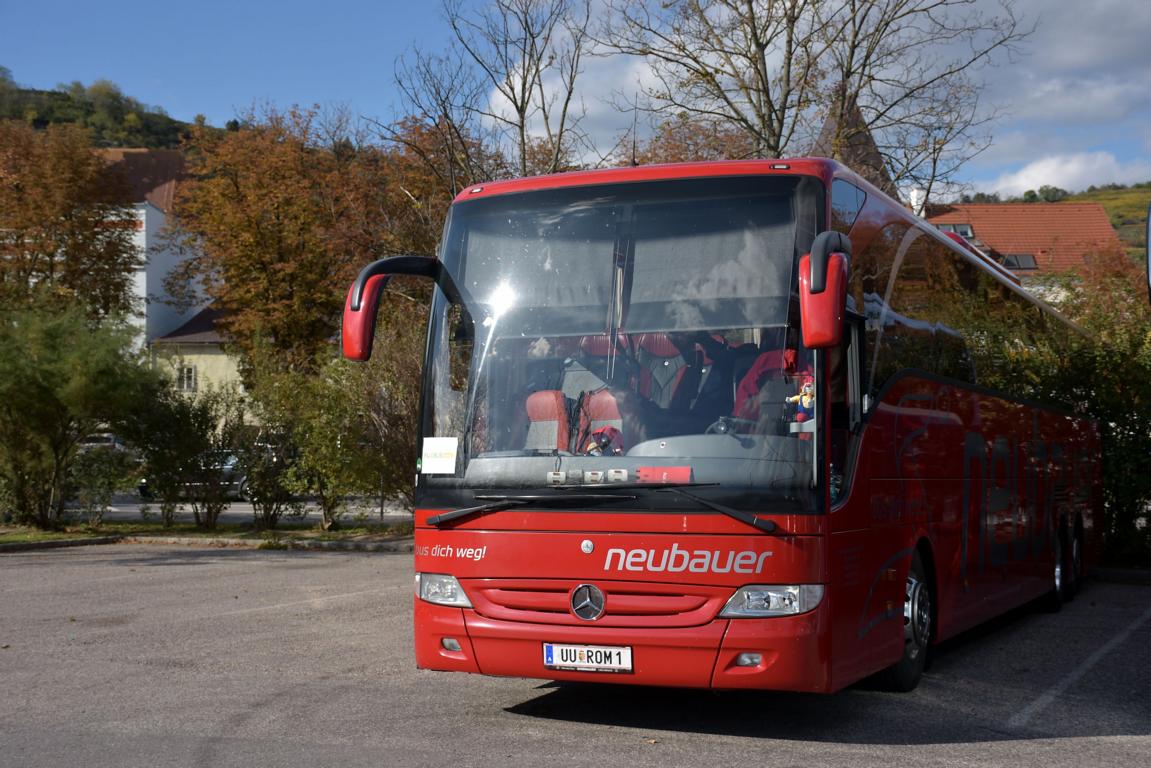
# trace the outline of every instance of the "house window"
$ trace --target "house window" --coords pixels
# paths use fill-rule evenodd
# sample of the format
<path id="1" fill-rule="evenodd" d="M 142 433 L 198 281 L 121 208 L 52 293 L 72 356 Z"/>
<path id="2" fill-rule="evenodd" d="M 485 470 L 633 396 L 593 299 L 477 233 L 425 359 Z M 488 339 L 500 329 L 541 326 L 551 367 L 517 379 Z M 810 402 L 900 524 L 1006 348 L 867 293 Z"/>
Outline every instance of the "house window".
<path id="1" fill-rule="evenodd" d="M 970 224 L 962 223 L 945 223 L 937 225 L 939 230 L 946 232 L 952 232 L 970 240 L 974 238 L 973 228 Z"/>
<path id="2" fill-rule="evenodd" d="M 178 391 L 189 392 L 195 392 L 197 389 L 197 374 L 195 365 L 184 365 L 177 366 L 176 388 Z"/>
<path id="3" fill-rule="evenodd" d="M 1038 268 L 1036 260 L 1033 254 L 1024 253 L 1020 254 L 1006 254 L 1003 260 L 1003 265 L 1009 269 L 1020 270 L 1034 270 Z"/>

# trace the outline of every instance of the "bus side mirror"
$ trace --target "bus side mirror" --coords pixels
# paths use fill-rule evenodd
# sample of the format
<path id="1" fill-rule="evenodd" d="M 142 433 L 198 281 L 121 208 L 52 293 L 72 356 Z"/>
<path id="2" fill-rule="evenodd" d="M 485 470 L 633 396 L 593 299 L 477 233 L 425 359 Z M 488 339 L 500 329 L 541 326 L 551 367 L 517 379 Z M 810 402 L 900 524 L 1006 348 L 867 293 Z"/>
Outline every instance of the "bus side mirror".
<path id="1" fill-rule="evenodd" d="M 803 344 L 810 349 L 833 347 L 841 344 L 846 308 L 846 294 L 850 271 L 851 242 L 847 237 L 837 232 L 824 232 L 815 239 L 810 253 L 801 257 L 799 264 L 799 288 Z"/>
<path id="2" fill-rule="evenodd" d="M 436 259 L 414 256 L 399 256 L 373 262 L 363 269 L 349 290 L 342 319 L 342 350 L 345 358 L 360 361 L 367 361 L 371 355 L 378 308 L 381 295 L 392 275 L 403 274 L 431 278 L 442 284 L 445 278 L 441 263 Z"/>

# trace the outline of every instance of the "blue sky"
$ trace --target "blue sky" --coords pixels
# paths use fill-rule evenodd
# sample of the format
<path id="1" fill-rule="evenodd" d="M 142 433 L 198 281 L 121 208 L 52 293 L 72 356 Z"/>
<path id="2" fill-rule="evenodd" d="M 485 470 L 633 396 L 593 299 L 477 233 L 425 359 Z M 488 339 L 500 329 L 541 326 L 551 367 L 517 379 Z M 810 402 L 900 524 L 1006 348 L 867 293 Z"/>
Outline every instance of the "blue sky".
<path id="1" fill-rule="evenodd" d="M 449 37 L 436 0 L 401 2 L 390 0 L 276 0 L 200 0 L 194 3 L 132 3 L 47 0 L 0 0 L 0 61 L 21 85 L 45 89 L 77 79 L 87 84 L 104 77 L 118 84 L 125 93 L 185 121 L 202 112 L 216 126 L 255 104 L 348 104 L 358 115 L 388 119 L 399 107 L 392 82 L 395 59 L 415 45 L 432 52 L 443 50 Z M 1137 0 L 1015 0 L 1022 15 L 1040 25 L 1026 46 L 1026 56 L 985 71 L 984 103 L 1004 112 L 994 125 L 995 146 L 966 167 L 965 178 L 974 188 L 1014 194 L 1048 183 L 1075 190 L 1093 183 L 1151 181 L 1151 2 Z M 607 93 L 636 69 L 635 63 L 597 61 L 584 73 L 585 94 Z M 605 105 L 588 104 L 591 127 L 605 148 L 632 120 Z M 977 0 L 980 5 L 992 11 L 999 0 Z"/>
<path id="2" fill-rule="evenodd" d="M 392 81 L 395 58 L 414 44 L 440 47 L 448 34 L 433 0 L 367 2 L 360 0 L 199 0 L 189 3 L 94 2 L 85 0 L 0 0 L 0 64 L 11 70 L 18 84 L 42 89 L 77 80 L 87 84 L 102 77 L 117 83 L 126 94 L 147 104 L 160 106 L 177 119 L 190 120 L 200 112 L 217 126 L 254 104 L 266 101 L 276 105 L 346 103 L 367 116 L 385 116 L 394 108 Z"/>

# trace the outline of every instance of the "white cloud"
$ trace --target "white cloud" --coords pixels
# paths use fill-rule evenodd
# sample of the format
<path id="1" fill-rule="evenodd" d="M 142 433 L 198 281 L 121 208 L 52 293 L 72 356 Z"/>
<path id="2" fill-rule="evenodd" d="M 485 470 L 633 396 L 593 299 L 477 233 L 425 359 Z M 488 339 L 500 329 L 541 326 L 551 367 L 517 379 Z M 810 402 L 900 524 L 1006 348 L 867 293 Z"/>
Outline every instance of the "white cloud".
<path id="1" fill-rule="evenodd" d="M 994 133 L 992 145 L 968 163 L 970 173 L 993 173 L 1007 166 L 1013 166 L 1048 156 L 1069 152 L 1075 148 L 1074 141 L 1051 133 L 1039 133 L 1033 130 L 1013 129 Z"/>
<path id="2" fill-rule="evenodd" d="M 1139 76 L 1151 61 L 1147 40 L 1151 27 L 1151 4 L 1126 0 L 1093 0 L 1088 4 L 1067 0 L 1024 0 L 1017 6 L 1029 22 L 1039 21 L 1033 40 L 1033 59 L 1038 69 L 1052 73 L 1099 74 L 1120 71 Z"/>
<path id="3" fill-rule="evenodd" d="M 1052 120 L 1071 123 L 1101 123 L 1122 120 L 1151 104 L 1151 78 L 1145 78 L 1145 82 L 1136 82 L 1129 77 L 1119 78 L 1109 75 L 1086 77 L 1054 77 L 1042 80 L 1028 77 L 1016 86 L 1019 92 L 1011 108 L 1012 116 L 1021 119 Z"/>
<path id="4" fill-rule="evenodd" d="M 1109 151 L 1048 156 L 1031 162 L 1017 171 L 1006 173 L 991 181 L 975 181 L 974 186 L 980 191 L 997 192 L 1005 196 L 1017 196 L 1028 190 L 1036 190 L 1045 184 L 1073 191 L 1079 191 L 1091 186 L 1112 183 L 1127 184 L 1151 180 L 1151 162 L 1144 160 L 1121 163 Z"/>

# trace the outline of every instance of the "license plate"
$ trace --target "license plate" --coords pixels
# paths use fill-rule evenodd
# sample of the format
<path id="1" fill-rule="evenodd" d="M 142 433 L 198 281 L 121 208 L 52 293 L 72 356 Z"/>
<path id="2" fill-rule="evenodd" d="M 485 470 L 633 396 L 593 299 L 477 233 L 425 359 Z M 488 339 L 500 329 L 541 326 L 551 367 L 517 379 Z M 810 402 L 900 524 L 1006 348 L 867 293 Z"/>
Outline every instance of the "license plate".
<path id="1" fill-rule="evenodd" d="M 632 647 L 576 645 L 543 643 L 544 664 L 547 668 L 602 672 L 632 672 Z"/>

